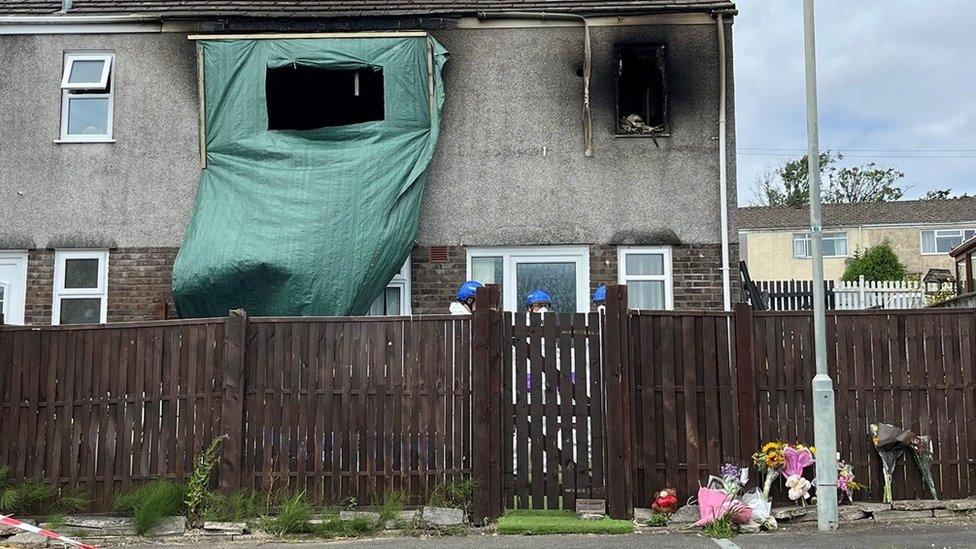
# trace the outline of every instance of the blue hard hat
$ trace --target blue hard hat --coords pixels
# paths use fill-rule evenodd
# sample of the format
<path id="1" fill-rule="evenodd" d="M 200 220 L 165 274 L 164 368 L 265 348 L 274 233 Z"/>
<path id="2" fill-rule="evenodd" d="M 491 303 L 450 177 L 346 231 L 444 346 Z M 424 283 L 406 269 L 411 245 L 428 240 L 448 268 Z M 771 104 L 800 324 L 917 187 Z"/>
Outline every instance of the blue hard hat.
<path id="1" fill-rule="evenodd" d="M 469 299 L 475 298 L 477 289 L 483 287 L 483 284 L 474 280 L 470 280 L 463 283 L 459 288 L 457 292 L 457 299 L 462 302 L 465 302 Z"/>
<path id="2" fill-rule="evenodd" d="M 551 297 L 543 290 L 537 289 L 532 291 L 527 295 L 526 302 L 527 307 L 537 304 L 551 304 L 552 302 Z"/>
<path id="3" fill-rule="evenodd" d="M 606 301 L 606 285 L 600 285 L 595 291 L 593 295 L 593 301 L 597 303 L 601 303 Z"/>

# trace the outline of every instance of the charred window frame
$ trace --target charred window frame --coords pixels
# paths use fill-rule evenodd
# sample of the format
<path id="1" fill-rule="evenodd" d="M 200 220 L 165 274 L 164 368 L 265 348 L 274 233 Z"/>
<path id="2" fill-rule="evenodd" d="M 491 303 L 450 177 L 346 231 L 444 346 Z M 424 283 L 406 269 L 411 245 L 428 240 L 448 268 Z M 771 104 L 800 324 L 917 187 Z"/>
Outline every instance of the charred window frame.
<path id="1" fill-rule="evenodd" d="M 616 71 L 615 104 L 616 110 L 615 135 L 619 137 L 662 137 L 669 136 L 671 131 L 668 108 L 667 79 L 667 52 L 665 43 L 642 43 L 640 44 L 619 44 L 614 47 L 614 66 Z"/>
<path id="2" fill-rule="evenodd" d="M 380 66 L 373 66 L 356 69 L 335 69 L 296 64 L 267 69 L 265 90 L 269 130 L 310 130 L 385 120 L 384 72 Z"/>

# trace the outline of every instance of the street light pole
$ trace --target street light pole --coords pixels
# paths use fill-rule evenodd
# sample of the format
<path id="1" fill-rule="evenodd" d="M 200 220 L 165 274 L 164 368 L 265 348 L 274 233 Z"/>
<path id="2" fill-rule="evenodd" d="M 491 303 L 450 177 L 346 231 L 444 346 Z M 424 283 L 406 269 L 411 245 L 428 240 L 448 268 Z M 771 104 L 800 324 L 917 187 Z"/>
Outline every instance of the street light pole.
<path id="1" fill-rule="evenodd" d="M 814 0 L 803 0 L 803 13 L 808 149 L 808 168 L 810 201 L 810 226 L 812 246 L 814 324 L 816 374 L 812 383 L 813 394 L 814 434 L 816 450 L 816 468 L 818 527 L 820 531 L 836 530 L 838 524 L 835 410 L 835 398 L 832 382 L 828 372 L 826 358 L 826 326 L 822 242 L 820 175 L 818 127 L 814 9 Z"/>

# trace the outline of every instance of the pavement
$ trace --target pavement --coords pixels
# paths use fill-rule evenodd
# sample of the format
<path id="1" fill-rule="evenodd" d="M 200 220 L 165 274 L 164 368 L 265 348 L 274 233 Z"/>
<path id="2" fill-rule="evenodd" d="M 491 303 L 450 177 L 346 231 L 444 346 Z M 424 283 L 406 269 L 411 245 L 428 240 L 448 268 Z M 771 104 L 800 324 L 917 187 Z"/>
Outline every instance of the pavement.
<path id="1" fill-rule="evenodd" d="M 219 542 L 206 542 L 207 549 L 311 549 L 316 548 L 365 549 L 498 549 L 513 547 L 531 549 L 599 549 L 622 548 L 689 549 L 760 549 L 779 548 L 802 549 L 864 548 L 873 549 L 976 549 L 976 521 L 961 520 L 949 522 L 903 522 L 883 524 L 873 523 L 843 525 L 839 531 L 828 533 L 818 533 L 814 524 L 787 527 L 777 532 L 738 536 L 730 540 L 714 540 L 689 532 L 647 532 L 631 535 L 609 536 L 581 535 L 527 536 L 507 536 L 474 534 L 456 537 L 396 537 L 366 540 L 255 543 Z M 161 545 L 128 545 L 126 549 L 157 548 Z"/>

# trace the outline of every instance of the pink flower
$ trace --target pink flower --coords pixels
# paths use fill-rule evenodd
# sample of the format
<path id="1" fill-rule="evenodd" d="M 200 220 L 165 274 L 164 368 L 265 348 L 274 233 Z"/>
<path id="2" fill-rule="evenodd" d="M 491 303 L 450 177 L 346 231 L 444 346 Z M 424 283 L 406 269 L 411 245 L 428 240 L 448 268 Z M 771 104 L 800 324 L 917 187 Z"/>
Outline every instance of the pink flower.
<path id="1" fill-rule="evenodd" d="M 785 461 L 784 474 L 786 477 L 795 476 L 802 476 L 803 470 L 808 466 L 814 463 L 814 459 L 810 451 L 806 448 L 798 449 L 792 446 L 787 446 L 784 450 Z"/>

